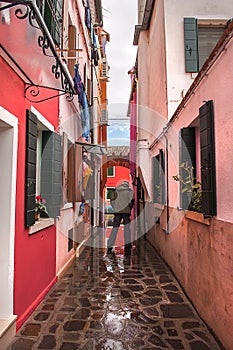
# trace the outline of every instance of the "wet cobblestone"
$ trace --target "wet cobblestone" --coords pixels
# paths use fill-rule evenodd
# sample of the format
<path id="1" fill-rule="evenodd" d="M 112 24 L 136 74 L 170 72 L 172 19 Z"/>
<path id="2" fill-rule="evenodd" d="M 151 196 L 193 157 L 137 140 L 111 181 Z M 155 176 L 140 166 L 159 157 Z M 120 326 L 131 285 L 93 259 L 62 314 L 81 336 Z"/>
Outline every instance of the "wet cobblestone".
<path id="1" fill-rule="evenodd" d="M 216 342 L 187 299 L 178 283 L 167 266 L 148 243 L 142 240 L 138 246 L 133 248 L 130 254 L 125 255 L 121 252 L 107 256 L 103 250 L 86 247 L 82 255 L 71 266 L 33 313 L 14 338 L 7 350 L 54 350 L 156 350 L 168 349 L 173 350 L 218 350 L 222 349 Z"/>

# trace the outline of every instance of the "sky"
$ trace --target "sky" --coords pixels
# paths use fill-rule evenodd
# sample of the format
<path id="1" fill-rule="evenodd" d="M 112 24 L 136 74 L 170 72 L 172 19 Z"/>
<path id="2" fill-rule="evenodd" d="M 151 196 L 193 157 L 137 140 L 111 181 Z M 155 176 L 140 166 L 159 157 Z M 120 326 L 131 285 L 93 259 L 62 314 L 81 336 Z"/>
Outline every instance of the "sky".
<path id="1" fill-rule="evenodd" d="M 136 59 L 137 47 L 133 45 L 134 29 L 137 22 L 137 0 L 102 0 L 104 29 L 110 34 L 110 41 L 107 45 L 106 49 L 108 64 L 110 67 L 109 75 L 110 77 L 108 85 L 108 113 L 110 126 L 108 128 L 108 145 L 129 145 L 129 119 L 127 116 L 127 111 L 131 88 L 130 78 L 128 72 L 135 64 Z"/>

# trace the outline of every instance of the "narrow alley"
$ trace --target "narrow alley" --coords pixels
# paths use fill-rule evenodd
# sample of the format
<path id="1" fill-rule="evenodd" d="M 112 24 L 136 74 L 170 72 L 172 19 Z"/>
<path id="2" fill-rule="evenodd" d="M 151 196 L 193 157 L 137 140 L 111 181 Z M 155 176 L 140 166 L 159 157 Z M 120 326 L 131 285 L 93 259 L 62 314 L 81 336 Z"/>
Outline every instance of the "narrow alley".
<path id="1" fill-rule="evenodd" d="M 124 254 L 123 250 L 116 250 L 115 254 L 107 255 L 104 249 L 86 247 L 81 255 L 71 266 L 33 313 L 13 339 L 7 350 L 25 350 L 46 349 L 69 350 L 105 350 L 109 349 L 120 350 L 150 350 L 154 349 L 195 350 L 217 350 L 221 349 L 184 294 L 180 286 L 171 271 L 147 241 L 142 239 L 137 241 L 130 254 Z"/>

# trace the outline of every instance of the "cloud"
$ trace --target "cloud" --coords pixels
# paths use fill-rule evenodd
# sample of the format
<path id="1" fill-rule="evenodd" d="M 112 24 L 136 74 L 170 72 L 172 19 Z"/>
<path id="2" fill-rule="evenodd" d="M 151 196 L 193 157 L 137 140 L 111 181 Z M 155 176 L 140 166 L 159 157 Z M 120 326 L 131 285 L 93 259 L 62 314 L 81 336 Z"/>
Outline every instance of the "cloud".
<path id="1" fill-rule="evenodd" d="M 107 46 L 107 57 L 110 68 L 110 81 L 108 85 L 108 99 L 109 103 L 116 102 L 128 102 L 130 94 L 131 86 L 130 78 L 128 75 L 128 71 L 135 65 L 136 57 L 137 47 L 133 45 L 133 40 L 135 24 L 137 23 L 137 15 L 136 11 L 137 3 L 135 0 L 129 0 L 125 1 L 121 0 L 102 0 L 104 20 L 104 29 L 108 31 L 110 35 L 110 41 Z"/>
<path id="2" fill-rule="evenodd" d="M 111 121 L 110 119 L 110 126 L 108 126 L 108 145 L 129 145 L 130 133 L 130 129 L 129 122 L 125 121 L 115 122 L 116 121 L 112 122 Z"/>

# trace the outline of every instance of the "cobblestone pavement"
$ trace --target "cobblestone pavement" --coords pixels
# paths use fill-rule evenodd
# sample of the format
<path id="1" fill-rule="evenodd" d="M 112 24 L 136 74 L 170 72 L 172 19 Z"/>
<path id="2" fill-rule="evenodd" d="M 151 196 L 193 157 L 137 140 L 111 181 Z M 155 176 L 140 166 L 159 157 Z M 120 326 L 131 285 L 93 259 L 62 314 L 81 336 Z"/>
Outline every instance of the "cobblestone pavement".
<path id="1" fill-rule="evenodd" d="M 14 338 L 7 350 L 55 349 L 60 350 L 134 350 L 170 349 L 181 350 L 219 350 L 220 348 L 185 296 L 176 280 L 169 269 L 147 242 L 143 240 L 138 247 L 134 247 L 130 254 L 125 255 L 120 251 L 113 255 L 106 255 L 104 251 L 97 249 L 86 248 L 82 255 L 77 259 L 49 293 Z"/>

